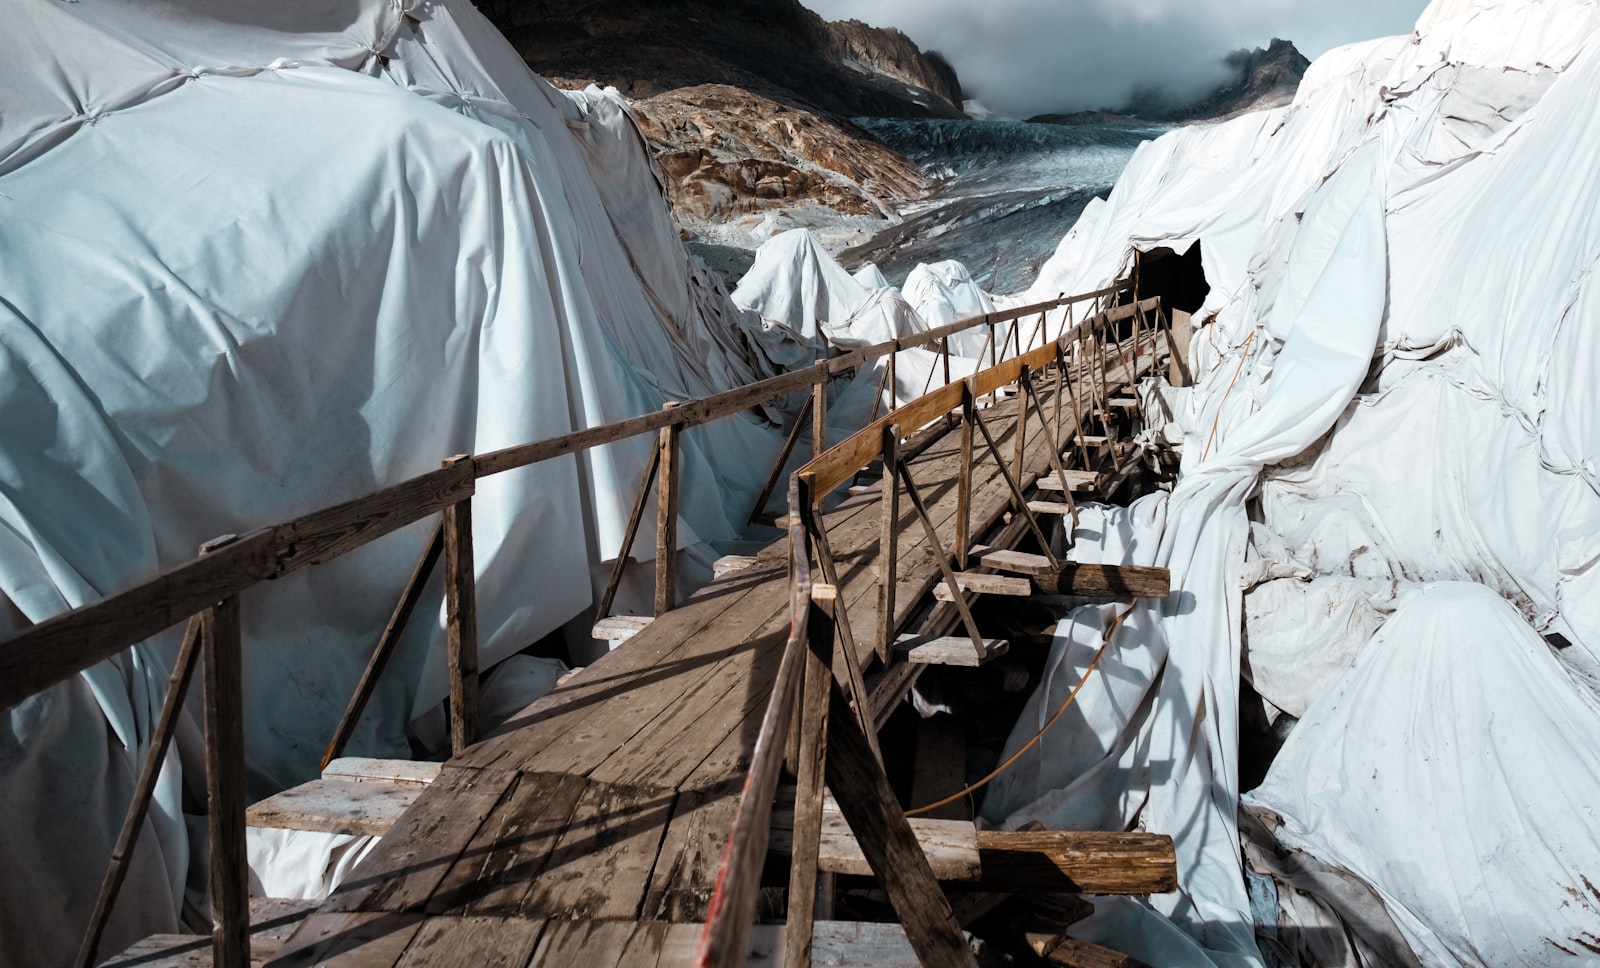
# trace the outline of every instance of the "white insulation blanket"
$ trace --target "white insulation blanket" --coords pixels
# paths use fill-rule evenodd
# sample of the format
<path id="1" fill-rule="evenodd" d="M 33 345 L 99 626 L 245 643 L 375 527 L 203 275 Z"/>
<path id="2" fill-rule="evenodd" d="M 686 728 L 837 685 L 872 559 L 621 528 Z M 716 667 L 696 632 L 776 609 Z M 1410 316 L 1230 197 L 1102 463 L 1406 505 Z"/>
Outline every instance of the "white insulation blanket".
<path id="1" fill-rule="evenodd" d="M 1600 252 L 1600 129 L 1600 7 L 1571 0 L 1434 3 L 1413 35 L 1335 50 L 1312 65 L 1292 106 L 1209 127 L 1182 129 L 1140 148 L 1109 200 L 1089 206 L 1027 298 L 1099 288 L 1131 270 L 1135 251 L 1201 245 L 1210 293 L 1194 316 L 1193 387 L 1170 395 L 1184 438 L 1183 474 L 1172 494 L 1083 515 L 1075 557 L 1170 567 L 1175 590 L 1168 602 L 1134 606 L 1077 706 L 992 792 L 983 810 L 990 823 L 1164 831 L 1177 841 L 1181 891 L 1169 897 L 1102 903 L 1088 931 L 1154 964 L 1298 964 L 1569 965 L 1600 959 L 1600 832 L 1595 687 L 1600 651 L 1600 399 L 1593 392 L 1599 314 L 1594 271 Z M 1249 829 L 1278 831 L 1252 843 L 1248 876 L 1239 834 L 1238 716 L 1241 674 L 1275 710 L 1301 717 L 1265 784 L 1251 794 Z M 1060 705 L 1100 647 L 1114 610 L 1092 605 L 1061 624 L 1044 687 L 1031 699 L 1006 752 L 1020 747 Z"/>
<path id="2" fill-rule="evenodd" d="M 481 453 L 620 419 L 775 372 L 758 343 L 760 319 L 737 309 L 681 248 L 637 134 L 613 95 L 593 90 L 569 98 L 543 82 L 466 2 L 125 3 L 0 0 L 0 463 L 0 630 L 10 631 L 119 590 L 193 556 L 202 541 L 293 518 L 432 469 L 452 453 Z M 0 723 L 0 860 L 11 875 L 0 889 L 0 964 L 63 964 L 76 948 L 145 750 L 176 643 L 169 633 L 7 711 Z M 307 780 L 428 532 L 425 524 L 244 595 L 247 769 L 255 797 Z M 560 627 L 592 602 L 590 565 L 614 556 L 652 441 L 642 438 L 481 481 L 473 507 L 482 663 L 487 667 Z M 198 735 L 185 723 L 101 953 L 177 927 L 192 859 L 184 808 L 197 800 Z M 770 427 L 738 418 L 685 435 L 684 544 L 735 538 L 780 440 Z M 446 690 L 437 578 L 350 747 L 363 755 L 410 755 L 406 722 L 438 705 Z"/>

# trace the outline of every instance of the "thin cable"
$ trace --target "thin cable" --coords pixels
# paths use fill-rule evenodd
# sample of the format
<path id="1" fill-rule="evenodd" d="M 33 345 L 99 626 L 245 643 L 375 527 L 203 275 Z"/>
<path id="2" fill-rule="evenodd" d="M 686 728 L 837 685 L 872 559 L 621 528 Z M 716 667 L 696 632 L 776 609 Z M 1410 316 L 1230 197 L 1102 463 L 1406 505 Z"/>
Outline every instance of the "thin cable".
<path id="1" fill-rule="evenodd" d="M 1131 607 L 1116 616 L 1106 634 L 1105 640 L 1092 661 L 1066 699 L 1050 718 L 1023 747 L 982 779 L 961 791 L 935 803 L 905 811 L 907 817 L 919 816 L 955 802 L 981 789 L 1016 763 L 1023 755 L 1040 742 L 1044 735 L 1068 709 L 1094 672 L 1111 645 L 1117 631 L 1126 617 L 1133 611 Z"/>
<path id="2" fill-rule="evenodd" d="M 1240 363 L 1218 407 L 1207 443 L 1202 453 L 1201 461 L 1204 461 L 1208 455 L 1218 429 L 1222 407 L 1231 393 L 1247 361 L 1250 347 L 1254 340 L 1256 334 L 1253 330 L 1243 345 Z"/>

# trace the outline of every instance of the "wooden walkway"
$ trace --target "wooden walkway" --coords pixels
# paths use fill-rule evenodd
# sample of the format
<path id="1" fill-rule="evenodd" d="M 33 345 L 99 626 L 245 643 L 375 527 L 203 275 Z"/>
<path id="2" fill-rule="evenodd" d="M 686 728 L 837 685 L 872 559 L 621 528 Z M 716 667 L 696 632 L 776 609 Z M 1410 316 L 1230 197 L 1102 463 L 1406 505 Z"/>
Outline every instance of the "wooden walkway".
<path id="1" fill-rule="evenodd" d="M 273 964 L 424 965 L 548 965 L 560 968 L 689 964 L 717 875 L 792 618 L 786 540 L 705 588 L 447 764 L 350 878 L 292 934 Z M 838 571 L 836 583 L 861 667 L 875 670 L 874 718 L 901 700 L 912 679 L 903 661 L 884 668 L 877 650 L 878 550 L 881 530 L 879 497 L 870 489 L 846 500 L 823 519 Z M 897 620 L 901 628 L 951 622 L 949 606 L 928 607 L 941 567 L 911 507 L 903 503 L 898 552 Z M 942 535 L 954 530 L 961 460 L 957 436 L 939 421 L 906 444 L 909 469 Z M 972 463 L 972 533 L 976 539 L 1013 546 L 1024 530 L 1010 490 L 995 459 L 980 446 Z M 1080 453 L 1073 421 L 1063 418 L 1060 440 L 1033 423 L 1019 455 L 1026 489 L 1052 467 L 1052 455 Z M 1015 395 L 983 411 L 1009 463 L 1015 448 Z M 1088 401 L 1104 395 L 1081 386 L 1075 396 L 1085 423 L 1094 416 Z M 1060 384 L 1042 380 L 1039 401 L 1051 409 Z M 1127 381 L 1114 364 L 1102 384 L 1113 390 Z"/>

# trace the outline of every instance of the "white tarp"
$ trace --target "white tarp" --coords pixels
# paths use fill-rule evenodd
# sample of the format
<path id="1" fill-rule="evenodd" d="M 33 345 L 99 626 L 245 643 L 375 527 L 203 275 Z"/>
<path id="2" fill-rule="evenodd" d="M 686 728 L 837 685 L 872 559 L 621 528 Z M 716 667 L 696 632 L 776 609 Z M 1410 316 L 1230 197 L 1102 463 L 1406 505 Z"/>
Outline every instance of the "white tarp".
<path id="1" fill-rule="evenodd" d="M 529 73 L 516 54 L 467 3 L 145 3 L 0 0 L 0 410 L 0 629 L 11 630 L 97 599 L 191 557 L 202 541 L 290 518 L 437 467 L 441 458 L 537 440 L 658 408 L 668 398 L 722 389 L 772 371 L 747 334 L 754 324 L 689 267 L 647 165 L 626 146 L 632 130 L 605 94 L 566 97 Z M 59 964 L 75 949 L 149 737 L 176 638 L 168 633 L 6 712 L 0 744 L 0 858 L 14 875 L 0 894 L 0 961 Z M 421 525 L 316 569 L 253 590 L 244 597 L 247 768 L 254 796 L 307 779 L 427 533 Z M 590 565 L 614 555 L 651 442 L 641 439 L 481 481 L 474 504 L 480 643 L 485 666 L 518 651 L 581 612 L 592 600 Z M 736 419 L 686 436 L 684 543 L 735 537 L 779 441 L 771 428 Z M 197 782 L 174 751 L 103 953 L 177 925 L 191 859 L 182 804 Z M 415 622 L 368 711 L 353 750 L 407 756 L 406 722 L 438 704 L 445 690 L 436 597 Z M 197 735 L 185 724 L 182 761 L 198 763 Z"/>
<path id="2" fill-rule="evenodd" d="M 1600 777 L 1588 755 L 1600 733 L 1592 693 L 1600 650 L 1600 496 L 1595 468 L 1600 410 L 1592 393 L 1600 185 L 1591 158 L 1600 157 L 1600 7 L 1570 0 L 1434 4 L 1413 36 L 1336 49 L 1312 65 L 1293 105 L 1220 125 L 1180 130 L 1142 147 L 1107 202 L 1089 207 L 1027 298 L 1099 288 L 1129 269 L 1134 250 L 1201 242 L 1209 291 L 1190 354 L 1199 385 L 1172 397 L 1185 437 L 1183 475 L 1173 494 L 1083 516 L 1078 557 L 1171 567 L 1174 597 L 1134 608 L 1101 670 L 1038 751 L 998 784 L 983 810 L 991 821 L 1166 831 L 1178 841 L 1180 892 L 1172 897 L 1103 903 L 1088 929 L 1154 964 L 1260 964 L 1255 929 L 1311 964 L 1403 962 L 1392 945 L 1399 936 L 1423 965 L 1575 964 L 1596 954 L 1600 903 L 1578 874 L 1600 868 Z M 1244 874 L 1238 829 L 1237 684 L 1242 671 L 1274 707 L 1303 715 L 1251 810 L 1280 821 L 1278 846 L 1323 866 L 1288 890 Z M 1108 615 L 1099 609 L 1078 613 L 1060 628 L 1045 687 L 1029 703 L 1009 748 L 1020 746 L 1059 705 L 1099 646 Z"/>

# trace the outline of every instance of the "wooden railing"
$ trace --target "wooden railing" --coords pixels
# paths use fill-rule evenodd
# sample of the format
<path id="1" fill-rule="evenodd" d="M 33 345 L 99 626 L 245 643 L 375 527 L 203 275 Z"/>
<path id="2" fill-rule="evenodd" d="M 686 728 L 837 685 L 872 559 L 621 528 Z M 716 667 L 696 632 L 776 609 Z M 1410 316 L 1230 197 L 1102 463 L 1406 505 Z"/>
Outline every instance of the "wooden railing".
<path id="1" fill-rule="evenodd" d="M 166 697 L 77 962 L 92 964 L 141 827 L 197 661 L 202 663 L 212 866 L 213 949 L 216 968 L 244 968 L 249 959 L 245 880 L 240 596 L 251 587 L 315 564 L 323 564 L 411 524 L 439 514 L 440 521 L 411 575 L 328 748 L 324 764 L 344 747 L 440 557 L 445 562 L 451 744 L 458 753 L 478 735 L 478 668 L 471 504 L 477 480 L 644 434 L 659 434 L 659 446 L 643 481 L 601 612 L 609 609 L 642 520 L 649 492 L 659 476 L 655 607 L 659 614 L 677 603 L 675 564 L 680 437 L 687 430 L 810 390 L 815 454 L 825 450 L 826 387 L 833 377 L 888 356 L 885 380 L 891 387 L 894 355 L 910 349 L 939 348 L 949 369 L 948 337 L 987 325 L 992 356 L 998 353 L 997 327 L 1012 324 L 1001 340 L 1020 340 L 1021 322 L 1065 306 L 1112 299 L 1126 289 L 1115 287 L 958 321 L 931 331 L 842 354 L 802 369 L 601 427 L 479 455 L 452 456 L 439 469 L 291 521 L 213 540 L 195 558 L 141 584 L 34 625 L 0 642 L 0 710 L 8 708 L 179 623 L 188 622 Z M 792 451 L 792 434 L 772 480 Z"/>
<path id="2" fill-rule="evenodd" d="M 974 430 L 981 436 L 1026 523 L 1053 566 L 1060 567 L 1024 493 L 1022 465 L 1030 411 L 1050 436 L 1050 464 L 1070 505 L 1072 491 L 1062 459 L 1064 396 L 1080 449 L 1085 430 L 1073 385 L 1084 387 L 1102 414 L 1111 404 L 1104 372 L 1112 358 L 1125 365 L 1125 383 L 1136 384 L 1139 350 L 1171 324 L 1155 297 L 1100 312 L 1042 345 L 1006 359 L 990 358 L 993 365 L 893 410 L 804 465 L 791 476 L 788 492 L 792 626 L 746 778 L 737 819 L 725 851 L 697 957 L 697 968 L 735 968 L 744 964 L 756 907 L 781 763 L 788 757 L 796 783 L 784 966 L 809 967 L 816 898 L 824 780 L 891 901 L 923 966 L 946 968 L 976 964 L 944 895 L 883 771 L 874 739 L 876 727 L 850 625 L 837 594 L 839 579 L 821 516 L 824 498 L 876 460 L 882 460 L 881 533 L 876 562 L 878 578 L 876 652 L 887 665 L 896 640 L 895 595 L 899 572 L 897 537 L 902 487 L 913 505 L 965 630 L 980 657 L 986 648 L 955 575 L 969 554 Z M 961 432 L 954 546 L 947 549 L 899 452 L 907 433 L 958 412 Z M 976 405 L 979 399 L 1015 385 L 1015 454 L 1008 462 Z M 1047 419 L 1034 378 L 1055 369 L 1054 420 Z M 1132 353 L 1124 354 L 1123 323 L 1131 330 Z M 834 656 L 836 638 L 843 654 L 838 676 Z M 1084 591 L 1115 595 L 1126 589 L 1096 588 Z"/>

